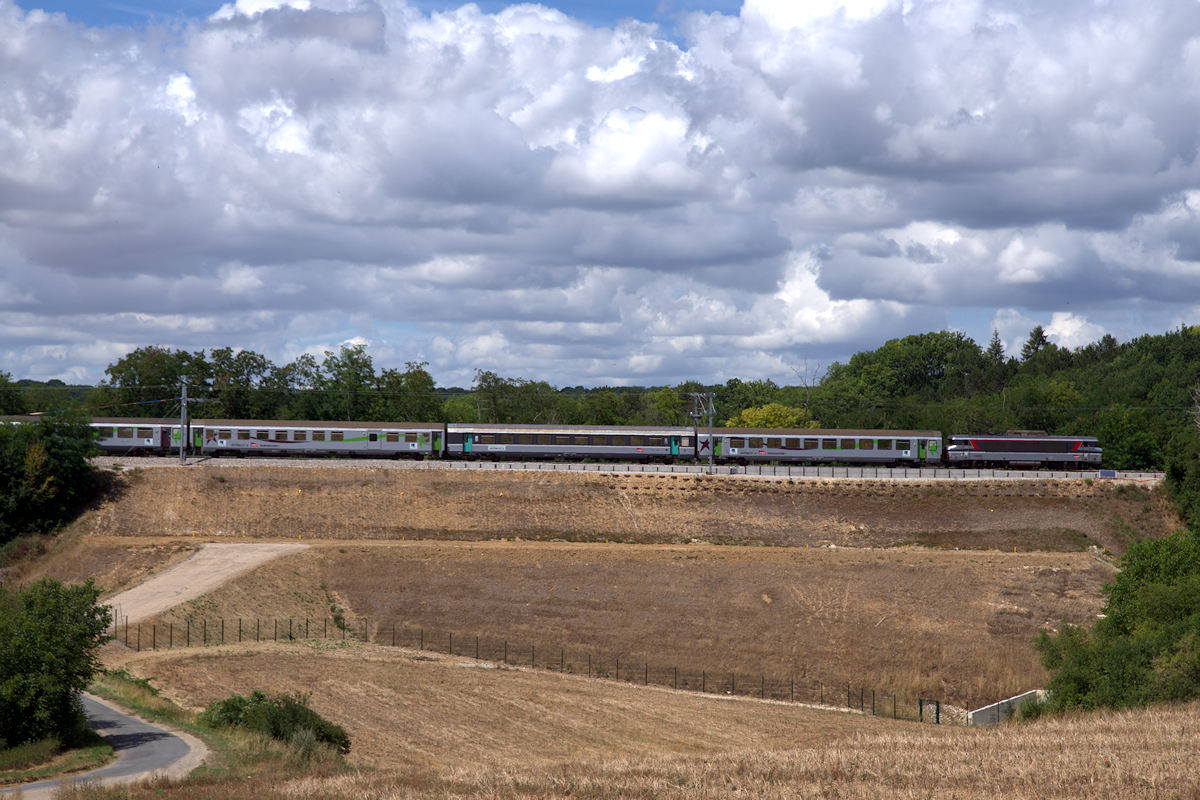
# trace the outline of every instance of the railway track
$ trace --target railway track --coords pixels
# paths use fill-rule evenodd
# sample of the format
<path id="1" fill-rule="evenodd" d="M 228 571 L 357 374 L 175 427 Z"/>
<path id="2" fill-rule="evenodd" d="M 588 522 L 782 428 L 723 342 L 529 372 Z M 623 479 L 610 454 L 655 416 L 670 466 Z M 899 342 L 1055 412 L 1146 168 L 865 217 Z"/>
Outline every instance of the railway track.
<path id="1" fill-rule="evenodd" d="M 840 479 L 918 481 L 1029 480 L 1116 480 L 1160 483 L 1165 477 L 1163 472 L 1135 472 L 1104 470 L 1082 470 L 1072 471 L 930 468 L 901 467 L 728 465 L 686 464 L 648 464 L 597 462 L 592 463 L 413 460 L 278 457 L 260 458 L 229 458 L 189 457 L 181 464 L 177 457 L 124 457 L 107 455 L 91 459 L 94 466 L 117 469 L 187 467 L 196 468 L 226 467 L 235 468 L 266 467 L 376 469 L 508 471 L 538 472 L 542 471 L 619 474 L 700 474 L 731 475 L 767 479 Z"/>

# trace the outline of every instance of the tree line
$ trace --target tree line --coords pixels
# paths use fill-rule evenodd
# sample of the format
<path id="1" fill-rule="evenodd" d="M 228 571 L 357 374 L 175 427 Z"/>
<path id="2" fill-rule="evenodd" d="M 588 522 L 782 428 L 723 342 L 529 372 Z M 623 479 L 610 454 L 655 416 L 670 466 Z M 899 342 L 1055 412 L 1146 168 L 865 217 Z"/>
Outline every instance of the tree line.
<path id="1" fill-rule="evenodd" d="M 94 416 L 177 417 L 180 388 L 186 379 L 193 418 L 636 425 L 684 425 L 694 421 L 692 394 L 712 392 L 718 426 L 918 429 L 955 433 L 993 433 L 1016 429 L 1099 436 L 1108 465 L 1118 469 L 1166 469 L 1197 442 L 1191 420 L 1192 390 L 1200 381 L 1200 328 L 1187 327 L 1122 343 L 1107 335 L 1091 344 L 1070 350 L 1051 343 L 1040 326 L 1033 329 L 1017 355 L 1007 355 L 997 333 L 984 348 L 960 331 L 937 331 L 895 339 L 804 376 L 795 385 L 779 385 L 769 379 L 743 380 L 735 377 L 717 385 L 691 380 L 663 386 L 556 387 L 546 382 L 479 369 L 470 388 L 437 386 L 424 361 L 408 361 L 403 368 L 378 368 L 364 345 L 346 345 L 319 358 L 308 353 L 279 366 L 258 352 L 227 347 L 195 352 L 156 346 L 140 347 L 108 366 L 98 387 L 77 387 L 14 381 L 0 371 L 0 414 L 75 408 Z"/>

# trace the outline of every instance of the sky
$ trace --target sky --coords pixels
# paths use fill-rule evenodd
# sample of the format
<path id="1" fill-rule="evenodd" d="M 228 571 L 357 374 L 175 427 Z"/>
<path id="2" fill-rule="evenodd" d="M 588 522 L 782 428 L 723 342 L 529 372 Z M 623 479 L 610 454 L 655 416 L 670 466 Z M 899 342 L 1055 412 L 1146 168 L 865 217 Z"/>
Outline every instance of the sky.
<path id="1" fill-rule="evenodd" d="M 0 1 L 0 370 L 16 377 L 96 383 L 107 366 L 138 346 L 252 348 L 278 363 L 364 343 L 378 370 L 423 360 L 439 385 L 469 386 L 477 369 L 559 385 L 637 385 L 763 378 L 794 384 L 891 338 L 944 329 L 962 331 L 986 347 L 994 329 L 1013 355 L 1037 324 L 1060 346 L 1079 347 L 1109 333 L 1122 341 L 1200 321 L 1200 0 L 1027 0 L 677 0 L 508 5 L 388 0 L 132 0 L 128 3 Z"/>

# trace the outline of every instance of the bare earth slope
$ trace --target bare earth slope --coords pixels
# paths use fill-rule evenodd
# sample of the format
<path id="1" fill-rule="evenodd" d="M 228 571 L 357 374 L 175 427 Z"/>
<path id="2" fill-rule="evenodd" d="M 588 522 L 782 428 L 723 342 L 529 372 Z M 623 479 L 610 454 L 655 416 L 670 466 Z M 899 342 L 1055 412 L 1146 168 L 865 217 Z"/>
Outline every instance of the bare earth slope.
<path id="1" fill-rule="evenodd" d="M 83 530 L 101 535 L 311 539 L 508 538 L 665 543 L 699 541 L 727 544 L 889 546 L 911 543 L 975 549 L 1078 550 L 1094 545 L 1121 554 L 1131 534 L 1157 536 L 1178 528 L 1179 522 L 1162 492 L 1142 485 L 1089 482 L 1015 481 L 911 483 L 844 480 L 767 480 L 735 476 L 626 475 L 391 470 L 370 468 L 250 469 L 210 467 L 138 470 L 126 476 L 121 498 L 92 513 L 83 521 Z"/>

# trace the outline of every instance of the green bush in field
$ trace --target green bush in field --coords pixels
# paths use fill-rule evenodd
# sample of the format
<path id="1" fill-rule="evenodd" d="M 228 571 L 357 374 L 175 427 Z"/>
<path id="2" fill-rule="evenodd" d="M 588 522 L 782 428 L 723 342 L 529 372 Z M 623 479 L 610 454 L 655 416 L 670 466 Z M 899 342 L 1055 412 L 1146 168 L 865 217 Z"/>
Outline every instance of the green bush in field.
<path id="1" fill-rule="evenodd" d="M 1161 540 L 1146 540 L 1134 543 L 1121 561 L 1122 570 L 1106 590 L 1109 596 L 1104 615 L 1091 630 L 1069 625 L 1053 636 L 1043 631 L 1036 642 L 1044 664 L 1051 672 L 1049 708 L 1077 708 L 1122 707 L 1164 701 L 1181 701 L 1200 697 L 1200 532 L 1180 532 Z"/>
<path id="2" fill-rule="evenodd" d="M 226 699 L 212 703 L 201 715 L 202 722 L 213 727 L 240 727 L 264 733 L 280 741 L 304 744 L 310 732 L 317 742 L 323 742 L 335 748 L 339 753 L 346 754 L 350 749 L 350 739 L 343 728 L 326 720 L 309 707 L 307 695 L 298 694 L 269 696 L 260 690 L 255 690 L 248 696 L 234 695 Z"/>
<path id="3" fill-rule="evenodd" d="M 0 587 L 0 740 L 11 746 L 55 736 L 65 743 L 75 743 L 85 732 L 85 720 L 78 694 L 89 685 L 98 668 L 97 651 L 106 638 L 111 616 L 110 608 L 98 605 L 99 589 L 90 581 L 80 586 L 66 586 L 55 580 L 44 578 L 17 592 Z"/>

